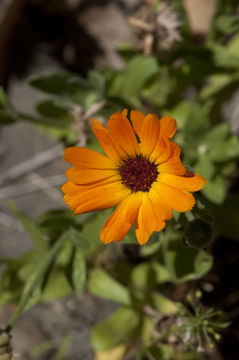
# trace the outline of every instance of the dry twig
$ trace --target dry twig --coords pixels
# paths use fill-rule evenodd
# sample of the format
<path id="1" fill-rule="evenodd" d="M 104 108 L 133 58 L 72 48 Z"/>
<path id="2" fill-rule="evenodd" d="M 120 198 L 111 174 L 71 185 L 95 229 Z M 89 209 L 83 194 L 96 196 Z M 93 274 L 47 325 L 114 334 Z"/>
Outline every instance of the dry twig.
<path id="1" fill-rule="evenodd" d="M 0 200 L 5 200 L 11 198 L 22 196 L 36 191 L 52 188 L 52 187 L 61 185 L 65 180 L 65 176 L 63 175 L 55 175 L 49 177 L 37 179 L 35 177 L 34 182 L 30 181 L 20 184 L 10 186 L 2 188 L 0 191 Z M 59 196 L 58 199 L 59 201 Z"/>
<path id="2" fill-rule="evenodd" d="M 15 166 L 8 170 L 5 174 L 0 176 L 0 185 L 7 181 L 11 181 L 16 179 L 21 176 L 26 174 L 48 163 L 57 158 L 60 154 L 62 150 L 62 145 L 56 145 L 56 146 L 46 151 L 44 151 L 38 154 L 32 158 L 21 163 Z"/>

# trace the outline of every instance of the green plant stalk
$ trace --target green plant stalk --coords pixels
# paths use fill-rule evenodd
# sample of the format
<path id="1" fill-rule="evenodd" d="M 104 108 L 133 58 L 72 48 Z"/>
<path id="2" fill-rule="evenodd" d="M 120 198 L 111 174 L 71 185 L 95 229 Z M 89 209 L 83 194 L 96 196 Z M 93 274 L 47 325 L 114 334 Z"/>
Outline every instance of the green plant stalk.
<path id="1" fill-rule="evenodd" d="M 66 235 L 65 237 L 64 233 L 52 247 L 41 263 L 40 263 L 36 272 L 31 276 L 24 289 L 17 309 L 16 311 L 11 318 L 6 328 L 10 331 L 19 317 L 24 311 L 29 300 L 33 292 L 46 272 L 48 268 L 53 261 L 56 255 L 60 249 L 66 239 Z"/>
<path id="2" fill-rule="evenodd" d="M 140 348 L 140 350 L 134 348 L 125 355 L 122 360 L 127 360 L 131 359 L 132 356 L 137 355 L 143 354 L 147 354 L 149 348 L 156 345 L 158 342 L 162 341 L 172 334 L 180 330 L 185 326 L 183 325 L 177 325 L 172 328 L 166 331 L 162 334 L 160 335 L 156 338 Z"/>

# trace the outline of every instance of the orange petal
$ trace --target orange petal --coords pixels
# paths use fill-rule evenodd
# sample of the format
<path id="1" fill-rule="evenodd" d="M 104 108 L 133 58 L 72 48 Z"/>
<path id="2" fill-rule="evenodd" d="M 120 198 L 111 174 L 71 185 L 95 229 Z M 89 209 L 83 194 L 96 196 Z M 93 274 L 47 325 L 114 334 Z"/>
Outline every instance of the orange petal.
<path id="1" fill-rule="evenodd" d="M 130 114 L 130 118 L 134 129 L 136 134 L 140 137 L 141 137 L 141 132 L 143 124 L 145 117 L 145 115 L 141 112 L 136 110 L 132 110 Z"/>
<path id="2" fill-rule="evenodd" d="M 70 195 L 65 195 L 64 201 L 69 205 L 71 209 L 75 211 L 75 214 L 85 213 L 91 211 L 100 210 L 112 207 L 119 203 L 123 198 L 128 196 L 130 192 L 123 185 L 118 182 L 113 183 L 95 187 L 84 191 L 82 186 L 80 190 L 83 192 L 80 192 L 75 195 L 69 196 Z"/>
<path id="3" fill-rule="evenodd" d="M 152 203 L 149 197 L 147 192 L 143 194 L 142 203 L 141 208 L 142 206 L 142 212 L 144 227 L 147 232 L 148 232 L 149 236 L 151 235 L 155 228 L 156 224 L 156 217 L 154 212 L 153 209 Z"/>
<path id="4" fill-rule="evenodd" d="M 103 169 L 112 169 L 116 168 L 116 166 L 113 161 L 108 158 L 105 156 L 93 150 L 85 148 L 75 147 L 69 147 L 65 149 L 64 158 L 66 161 L 72 165 L 80 167 L 88 168 Z"/>
<path id="5" fill-rule="evenodd" d="M 179 146 L 174 142 L 170 142 L 170 157 L 180 157 L 181 153 L 181 150 Z"/>
<path id="6" fill-rule="evenodd" d="M 157 224 L 159 224 L 163 221 L 172 219 L 173 214 L 172 212 L 172 208 L 165 202 L 157 191 L 156 192 L 155 184 L 153 184 L 149 192 L 149 197 L 152 203 L 153 208 L 157 221 L 156 219 Z"/>
<path id="7" fill-rule="evenodd" d="M 96 119 L 92 119 L 92 129 L 100 144 L 106 155 L 111 159 L 117 164 L 118 164 L 122 161 L 122 157 L 125 157 L 125 153 L 121 148 L 117 147 L 111 135 L 107 129 L 97 120 Z"/>
<path id="8" fill-rule="evenodd" d="M 180 153 L 181 151 L 179 147 L 176 143 L 171 142 L 170 145 L 170 154 L 168 160 L 162 163 L 160 163 L 158 158 L 155 162 L 156 164 L 159 163 L 158 170 L 161 173 L 171 173 L 177 175 L 184 175 L 186 171 L 186 170 L 182 163 L 180 159 Z"/>
<path id="9" fill-rule="evenodd" d="M 182 212 L 190 211 L 193 207 L 195 204 L 195 200 L 192 194 L 187 191 L 181 189 L 179 190 L 175 188 L 160 182 L 156 182 L 158 183 L 155 183 L 155 188 L 164 203 L 168 204 L 168 206 L 169 206 L 177 211 Z"/>
<path id="10" fill-rule="evenodd" d="M 194 174 L 190 177 L 181 176 L 177 176 L 172 174 L 163 173 L 158 176 L 158 181 L 159 181 L 173 187 L 183 189 L 191 192 L 192 191 L 198 191 L 202 189 L 206 182 L 206 180 L 202 177 L 200 175 Z"/>
<path id="11" fill-rule="evenodd" d="M 121 241 L 126 235 L 132 226 L 134 222 L 138 212 L 139 207 L 141 203 L 141 193 L 135 193 L 131 194 L 121 202 L 117 208 L 111 216 L 107 221 L 102 230 L 100 234 L 100 238 L 103 243 L 107 244 L 113 241 Z"/>
<path id="12" fill-rule="evenodd" d="M 161 231 L 165 226 L 166 225 L 165 220 L 166 218 L 170 219 L 172 216 L 172 210 L 163 205 L 162 206 L 162 201 L 160 201 L 160 198 L 155 190 L 151 188 L 148 194 L 148 196 L 150 200 L 154 214 L 155 218 L 155 224 L 154 231 Z"/>
<path id="13" fill-rule="evenodd" d="M 157 116 L 153 114 L 148 114 L 145 118 L 142 127 L 140 141 L 141 141 L 140 146 L 141 151 L 144 156 L 149 157 L 153 151 L 157 143 L 159 135 L 160 127 L 160 122 Z"/>
<path id="14" fill-rule="evenodd" d="M 162 223 L 157 223 L 155 230 L 155 231 L 159 232 L 165 228 L 166 224 L 166 222 L 164 221 L 160 222 Z"/>
<path id="15" fill-rule="evenodd" d="M 165 116 L 160 119 L 160 135 L 165 137 L 168 138 L 172 138 L 175 133 L 177 128 L 177 124 L 175 119 L 170 116 Z"/>
<path id="16" fill-rule="evenodd" d="M 168 139 L 164 137 L 159 136 L 158 140 L 154 149 L 150 156 L 150 161 L 154 162 L 158 164 L 165 161 L 169 158 L 170 154 L 170 143 Z"/>
<path id="17" fill-rule="evenodd" d="M 128 109 L 126 108 L 121 112 L 124 117 L 127 117 L 128 113 Z"/>
<path id="18" fill-rule="evenodd" d="M 117 171 L 118 170 L 100 169 L 82 169 L 78 167 L 72 167 L 66 171 L 66 175 L 68 179 L 72 182 L 76 184 L 87 184 L 94 183 L 99 181 L 108 179 L 108 182 L 117 181 L 115 180 L 120 180 L 120 176 Z"/>
<path id="19" fill-rule="evenodd" d="M 184 175 L 186 171 L 184 166 L 179 158 L 171 158 L 165 162 L 158 165 L 158 171 L 160 174 L 163 173 L 169 173 L 177 175 Z M 158 180 L 160 176 L 161 175 L 159 175 Z"/>
<path id="20" fill-rule="evenodd" d="M 79 185 L 74 183 L 70 181 L 68 181 L 64 184 L 63 185 L 61 189 L 63 193 L 67 194 L 68 195 L 78 195 L 82 193 L 100 186 L 106 185 L 112 183 L 117 182 L 116 177 L 110 177 L 112 178 L 107 178 L 97 182 L 88 184 L 83 184 Z"/>
<path id="21" fill-rule="evenodd" d="M 70 181 L 68 181 L 62 185 L 61 189 L 64 194 L 66 194 L 71 195 L 76 193 L 79 192 L 79 186 L 75 184 Z"/>
<path id="22" fill-rule="evenodd" d="M 157 226 L 156 221 L 157 220 L 154 213 L 151 201 L 150 200 L 147 193 L 143 193 L 142 197 L 142 201 L 138 214 L 135 225 L 136 236 L 139 243 L 141 245 L 145 244 L 148 240 L 149 236 L 150 236 Z"/>
<path id="23" fill-rule="evenodd" d="M 124 151 L 130 156 L 136 156 L 139 150 L 138 143 L 135 134 L 131 125 L 128 119 L 120 113 L 119 112 L 114 114 L 110 117 L 110 118 L 108 122 L 108 127 L 112 136 L 117 143 L 118 146 L 123 148 Z"/>
<path id="24" fill-rule="evenodd" d="M 76 207 L 72 204 L 71 205 L 71 201 L 72 197 L 69 195 L 65 194 L 63 198 L 64 202 L 68 205 L 71 210 L 74 211 Z"/>

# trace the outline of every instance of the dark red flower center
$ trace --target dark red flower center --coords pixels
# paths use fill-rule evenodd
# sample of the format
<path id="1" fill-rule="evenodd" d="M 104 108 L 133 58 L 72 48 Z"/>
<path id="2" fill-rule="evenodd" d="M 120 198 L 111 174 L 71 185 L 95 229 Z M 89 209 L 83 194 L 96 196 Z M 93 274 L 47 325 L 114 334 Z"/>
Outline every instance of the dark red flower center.
<path id="1" fill-rule="evenodd" d="M 152 183 L 156 181 L 158 174 L 157 168 L 155 164 L 146 159 L 141 155 L 134 158 L 130 158 L 124 161 L 123 165 L 119 169 L 122 179 L 122 183 L 128 187 L 132 192 L 142 191 L 143 192 L 147 192 L 150 190 Z"/>

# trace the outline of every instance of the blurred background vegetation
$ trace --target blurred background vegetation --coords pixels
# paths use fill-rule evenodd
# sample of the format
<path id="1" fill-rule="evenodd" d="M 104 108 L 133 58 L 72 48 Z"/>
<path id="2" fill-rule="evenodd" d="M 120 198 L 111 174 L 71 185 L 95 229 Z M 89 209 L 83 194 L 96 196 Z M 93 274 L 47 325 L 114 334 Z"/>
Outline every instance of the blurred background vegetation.
<path id="1" fill-rule="evenodd" d="M 0 220 L 1 232 L 0 257 L 0 324 L 2 329 L 8 325 L 13 326 L 13 353 L 20 353 L 20 359 L 74 359 L 117 360 L 121 359 L 204 360 L 238 360 L 239 308 L 239 292 L 237 275 L 239 268 L 239 195 L 238 191 L 239 125 L 239 9 L 237 0 L 173 1 L 140 0 L 58 0 L 5 0 L 0 3 L 0 120 L 1 128 Z M 197 197 L 197 205 L 191 212 L 184 214 L 174 213 L 174 217 L 163 232 L 153 234 L 147 246 L 139 247 L 132 232 L 119 244 L 101 245 L 98 233 L 112 210 L 75 216 L 64 206 L 59 189 L 65 178 L 66 165 L 61 158 L 63 147 L 72 145 L 87 146 L 101 152 L 97 142 L 90 130 L 90 118 L 94 116 L 105 123 L 111 113 L 125 108 L 157 113 L 160 117 L 167 114 L 177 118 L 178 130 L 175 139 L 182 149 L 183 164 L 206 178 L 208 183 Z M 0 338 L 0 357 L 11 353 L 9 339 Z"/>

